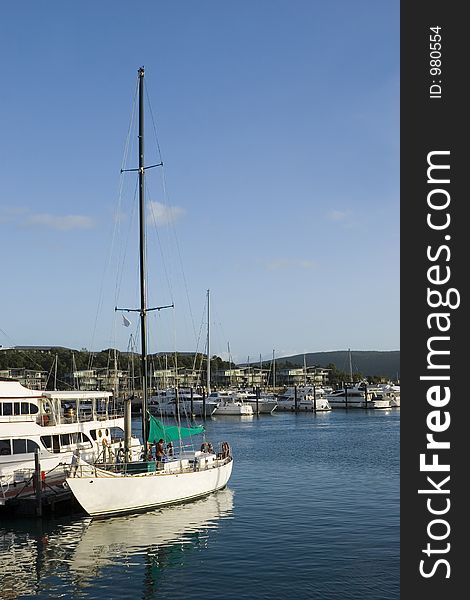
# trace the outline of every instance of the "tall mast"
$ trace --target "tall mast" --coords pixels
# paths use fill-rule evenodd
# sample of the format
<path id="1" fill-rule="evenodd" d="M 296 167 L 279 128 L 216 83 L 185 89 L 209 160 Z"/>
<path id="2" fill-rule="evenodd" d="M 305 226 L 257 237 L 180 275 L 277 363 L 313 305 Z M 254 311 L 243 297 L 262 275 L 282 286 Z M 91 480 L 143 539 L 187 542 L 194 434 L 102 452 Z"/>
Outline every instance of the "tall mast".
<path id="1" fill-rule="evenodd" d="M 349 363 L 349 369 L 350 377 L 350 381 L 353 382 L 353 378 L 352 367 L 351 353 L 350 349 L 348 349 Z"/>
<path id="2" fill-rule="evenodd" d="M 207 290 L 207 395 L 211 394 L 210 384 L 211 380 L 210 361 L 210 301 L 209 290 Z"/>
<path id="3" fill-rule="evenodd" d="M 140 233 L 139 237 L 140 259 L 140 314 L 141 336 L 141 359 L 142 381 L 142 432 L 144 445 L 146 444 L 148 435 L 147 416 L 148 405 L 147 364 L 147 328 L 146 319 L 147 315 L 145 277 L 145 215 L 144 192 L 144 173 L 145 169 L 144 164 L 144 68 L 140 67 L 138 72 L 139 80 L 139 166 L 138 170 L 139 174 L 139 213 Z"/>
<path id="4" fill-rule="evenodd" d="M 273 373 L 273 390 L 275 389 L 276 385 L 276 380 L 275 361 L 275 349 L 273 349 L 273 357 L 272 361 Z"/>
<path id="5" fill-rule="evenodd" d="M 148 372 L 147 341 L 147 314 L 149 311 L 160 310 L 167 308 L 174 308 L 174 304 L 151 308 L 147 308 L 147 299 L 145 277 L 146 273 L 145 256 L 145 213 L 144 190 L 144 177 L 145 169 L 156 167 L 163 166 L 163 162 L 145 167 L 144 160 L 144 67 L 138 69 L 139 97 L 139 165 L 137 169 L 133 168 L 129 169 L 121 169 L 121 172 L 130 171 L 138 171 L 139 175 L 139 251 L 140 279 L 140 309 L 128 308 L 121 308 L 115 307 L 115 310 L 140 312 L 141 348 L 141 363 L 142 411 L 142 427 L 143 443 L 146 444 L 148 436 Z"/>

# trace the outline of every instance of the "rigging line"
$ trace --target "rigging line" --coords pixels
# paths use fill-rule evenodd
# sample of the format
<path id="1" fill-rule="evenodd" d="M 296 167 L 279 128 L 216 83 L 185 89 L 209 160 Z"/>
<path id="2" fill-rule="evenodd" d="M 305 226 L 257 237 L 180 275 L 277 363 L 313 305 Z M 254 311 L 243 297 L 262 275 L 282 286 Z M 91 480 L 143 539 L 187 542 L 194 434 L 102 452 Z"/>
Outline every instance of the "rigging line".
<path id="1" fill-rule="evenodd" d="M 137 102 L 136 101 L 137 97 L 138 83 L 134 94 L 133 105 L 126 138 L 121 165 L 121 171 L 119 181 L 119 189 L 117 205 L 114 216 L 114 224 L 111 242 L 107 259 L 105 262 L 101 279 L 98 303 L 91 338 L 90 348 L 93 349 L 99 315 L 101 312 L 104 300 L 104 292 L 105 276 L 108 271 L 114 251 L 118 231 L 120 223 L 124 178 L 122 172 L 122 167 L 124 167 L 128 159 L 131 135 L 131 132 L 134 126 Z M 90 354 L 89 367 L 91 369 L 93 357 Z"/>
<path id="2" fill-rule="evenodd" d="M 198 358 L 199 348 L 199 344 L 201 339 L 202 333 L 202 329 L 203 327 L 207 304 L 207 298 L 203 309 L 203 315 L 200 324 L 199 332 L 198 336 L 196 340 L 196 346 L 194 358 L 193 363 L 193 370 L 197 369 L 196 368 L 196 363 Z"/>
<path id="3" fill-rule="evenodd" d="M 191 322 L 193 330 L 194 338 L 197 339 L 196 332 L 195 324 L 189 292 L 181 251 L 178 237 L 175 225 L 172 219 L 170 223 L 171 230 L 173 233 L 177 250 L 185 291 L 187 301 L 191 319 Z M 166 180 L 164 168 L 163 166 L 161 176 L 162 178 L 163 192 L 166 204 L 169 205 L 169 197 L 167 191 Z"/>
<path id="4" fill-rule="evenodd" d="M 227 340 L 228 338 L 225 333 L 220 317 L 218 313 L 217 306 L 212 303 L 212 311 L 215 312 L 216 322 L 219 328 L 220 328 L 220 332 L 217 328 L 213 328 L 216 330 L 216 334 L 218 338 L 218 346 L 219 348 L 223 347 L 220 341 L 220 333 L 221 333 L 224 340 Z"/>
<path id="5" fill-rule="evenodd" d="M 157 221 L 154 209 L 154 203 L 149 204 L 149 209 L 150 215 L 152 219 L 152 223 L 154 227 L 159 249 L 160 251 L 160 255 L 162 260 L 162 264 L 170 294 L 170 298 L 173 304 L 174 300 L 173 286 L 172 286 L 168 271 L 164 253 L 162 243 L 157 224 Z"/>
<path id="6" fill-rule="evenodd" d="M 185 417 L 185 422 L 188 427 L 190 423 L 186 407 L 186 402 L 180 403 L 179 389 L 178 372 L 178 358 L 176 334 L 175 315 L 173 311 L 174 333 L 174 357 L 175 379 L 175 409 L 177 408 L 179 410 L 175 411 L 175 417 L 176 417 L 178 426 L 181 427 L 181 409 L 183 409 L 183 413 Z M 182 450 L 183 446 L 181 435 L 181 429 L 179 429 L 179 438 L 180 450 Z M 190 436 L 191 442 L 192 444 L 192 436 Z"/>
<path id="7" fill-rule="evenodd" d="M 169 196 L 167 192 L 166 178 L 164 171 L 164 163 L 163 159 L 157 131 L 156 121 L 153 114 L 152 105 L 149 98 L 147 88 L 145 88 L 145 91 L 154 133 L 155 141 L 158 153 L 159 159 L 162 164 L 161 174 L 163 191 L 164 204 L 169 207 Z M 170 221 L 170 225 L 175 239 L 185 291 L 190 314 L 194 337 L 196 341 L 197 339 L 195 324 L 189 293 L 188 286 L 185 273 L 178 239 L 173 221 Z"/>
<path id="8" fill-rule="evenodd" d="M 154 132 L 156 144 L 160 161 L 161 162 L 163 162 L 162 155 L 157 133 L 156 122 L 153 113 L 152 107 L 148 93 L 147 87 L 145 87 L 145 92 L 147 100 L 147 105 L 148 105 Z"/>
<path id="9" fill-rule="evenodd" d="M 8 339 L 10 343 L 14 346 L 15 344 L 14 340 L 1 328 L 0 327 L 0 332 Z"/>
<path id="10" fill-rule="evenodd" d="M 43 365 L 37 361 L 29 354 L 28 350 L 21 350 L 14 348 L 4 350 L 12 350 L 15 352 L 25 356 L 29 361 L 31 366 L 33 366 L 38 370 L 42 372 L 47 372 L 43 367 Z M 56 380 L 68 388 L 73 388 L 68 382 L 61 380 Z M 51 373 L 55 363 L 55 358 L 54 360 L 45 385 L 47 390 L 47 384 Z M 22 367 L 25 372 L 28 367 Z"/>
<path id="11" fill-rule="evenodd" d="M 127 256 L 127 253 L 131 236 L 131 232 L 135 219 L 135 215 L 137 208 L 137 201 L 136 201 L 138 190 L 138 178 L 135 178 L 134 196 L 132 204 L 131 215 L 128 226 L 127 234 L 125 242 L 123 249 L 122 254 L 118 259 L 117 275 L 116 279 L 115 292 L 115 307 L 119 304 L 118 300 L 120 293 L 122 285 L 124 274 L 124 267 Z"/>

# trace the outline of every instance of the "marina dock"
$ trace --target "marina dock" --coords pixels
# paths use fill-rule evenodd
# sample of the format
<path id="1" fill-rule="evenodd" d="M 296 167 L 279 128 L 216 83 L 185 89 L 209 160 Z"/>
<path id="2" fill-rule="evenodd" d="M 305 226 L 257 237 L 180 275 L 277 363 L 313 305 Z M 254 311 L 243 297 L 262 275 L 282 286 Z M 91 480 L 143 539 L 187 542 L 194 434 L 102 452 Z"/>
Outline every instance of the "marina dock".
<path id="1" fill-rule="evenodd" d="M 37 487 L 35 475 L 28 480 L 20 483 L 11 483 L 8 488 L 0 490 L 0 514 L 5 513 L 16 516 L 31 517 L 40 517 L 60 512 L 69 514 L 80 510 L 73 495 L 70 490 L 64 486 L 65 480 L 65 474 L 47 482 L 47 478 L 42 480 Z"/>

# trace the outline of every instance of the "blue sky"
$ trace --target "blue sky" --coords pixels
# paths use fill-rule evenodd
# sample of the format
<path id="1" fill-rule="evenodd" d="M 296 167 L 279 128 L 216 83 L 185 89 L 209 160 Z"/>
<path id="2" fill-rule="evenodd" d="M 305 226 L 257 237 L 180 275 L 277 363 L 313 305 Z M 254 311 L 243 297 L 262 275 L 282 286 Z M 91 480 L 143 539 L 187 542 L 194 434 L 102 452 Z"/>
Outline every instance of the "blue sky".
<path id="1" fill-rule="evenodd" d="M 298 0 L 134 2 L 106 1 L 6 3 L 2 8 L 0 56 L 2 74 L 0 224 L 2 243 L 1 345 L 49 344 L 97 350 L 114 345 L 125 351 L 131 334 L 137 335 L 135 315 L 127 314 L 133 325 L 124 328 L 113 306 L 135 306 L 137 299 L 134 176 L 120 176 L 139 66 L 145 66 L 147 98 L 146 163 L 158 158 L 149 106 L 155 119 L 164 168 L 148 172 L 148 197 L 157 219 L 148 218 L 149 305 L 175 304 L 175 310 L 154 313 L 149 319 L 150 351 L 204 349 L 206 289 L 211 289 L 211 351 L 241 361 L 299 353 L 342 349 L 399 350 L 399 2 Z M 135 139 L 133 135 L 127 167 L 136 167 Z"/>

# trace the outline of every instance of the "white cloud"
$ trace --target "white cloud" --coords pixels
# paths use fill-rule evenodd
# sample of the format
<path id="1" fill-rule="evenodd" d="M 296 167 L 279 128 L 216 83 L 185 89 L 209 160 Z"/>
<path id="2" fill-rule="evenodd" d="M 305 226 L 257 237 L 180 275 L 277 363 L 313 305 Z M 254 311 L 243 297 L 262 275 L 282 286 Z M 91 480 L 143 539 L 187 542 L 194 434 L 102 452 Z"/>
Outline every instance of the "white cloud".
<path id="1" fill-rule="evenodd" d="M 186 212 L 183 208 L 175 206 L 168 206 L 158 202 L 150 202 L 148 205 L 148 210 L 150 214 L 152 219 L 157 226 L 164 225 L 175 221 L 184 216 Z"/>
<path id="2" fill-rule="evenodd" d="M 274 259 L 267 263 L 266 266 L 268 270 L 295 269 L 311 269 L 316 267 L 316 262 L 312 260 L 304 259 L 296 259 L 281 258 L 277 259 Z"/>
<path id="3" fill-rule="evenodd" d="M 348 211 L 332 210 L 327 214 L 327 218 L 330 220 L 338 222 L 340 221 L 343 222 L 348 218 L 350 214 Z"/>
<path id="4" fill-rule="evenodd" d="M 26 225 L 35 226 L 40 226 L 63 231 L 75 229 L 88 229 L 94 227 L 95 223 L 94 220 L 89 217 L 80 215 L 68 215 L 60 216 L 48 214 L 31 214 L 26 218 L 25 223 Z"/>

